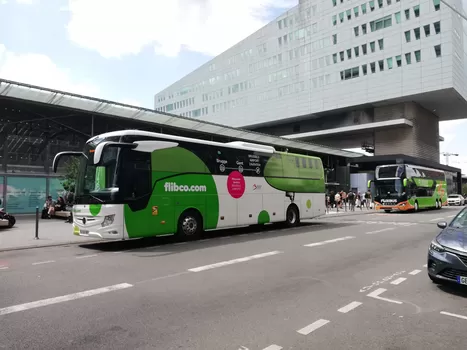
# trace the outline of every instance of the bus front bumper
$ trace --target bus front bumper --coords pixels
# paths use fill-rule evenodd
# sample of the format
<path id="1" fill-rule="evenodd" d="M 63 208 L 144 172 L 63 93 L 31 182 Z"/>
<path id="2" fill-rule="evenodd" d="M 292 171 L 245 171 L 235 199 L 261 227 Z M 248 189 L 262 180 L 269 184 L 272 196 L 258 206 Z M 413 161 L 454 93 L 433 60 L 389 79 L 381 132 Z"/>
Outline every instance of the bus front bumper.
<path id="1" fill-rule="evenodd" d="M 403 201 L 395 205 L 384 205 L 378 202 L 375 202 L 375 209 L 378 210 L 390 210 L 403 211 L 407 211 L 415 208 L 407 201 Z"/>
<path id="2" fill-rule="evenodd" d="M 78 236 L 99 238 L 104 239 L 118 240 L 124 238 L 124 226 L 122 220 L 122 214 L 117 206 L 107 206 L 102 206 L 98 214 L 90 214 L 85 205 L 80 208 L 76 208 L 73 213 L 73 234 Z"/>

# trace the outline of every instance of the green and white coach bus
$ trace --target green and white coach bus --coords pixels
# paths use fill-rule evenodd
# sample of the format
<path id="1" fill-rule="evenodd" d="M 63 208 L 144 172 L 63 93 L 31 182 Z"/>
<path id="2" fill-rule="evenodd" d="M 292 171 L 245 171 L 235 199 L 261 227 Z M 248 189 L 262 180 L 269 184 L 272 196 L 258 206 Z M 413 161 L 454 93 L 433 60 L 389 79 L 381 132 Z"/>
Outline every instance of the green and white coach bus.
<path id="1" fill-rule="evenodd" d="M 303 219 L 310 219 L 325 214 L 325 184 L 323 164 L 321 158 L 275 151 L 273 147 L 238 141 L 222 143 L 135 130 L 126 130 L 101 134 L 88 140 L 83 152 L 61 152 L 54 157 L 53 168 L 55 173 L 61 157 L 69 156 L 80 157 L 80 168 L 76 186 L 73 210 L 73 231 L 75 235 L 97 237 L 105 239 L 130 239 L 175 234 L 187 238 L 199 236 L 202 231 L 224 228 L 280 222 L 295 226 Z"/>

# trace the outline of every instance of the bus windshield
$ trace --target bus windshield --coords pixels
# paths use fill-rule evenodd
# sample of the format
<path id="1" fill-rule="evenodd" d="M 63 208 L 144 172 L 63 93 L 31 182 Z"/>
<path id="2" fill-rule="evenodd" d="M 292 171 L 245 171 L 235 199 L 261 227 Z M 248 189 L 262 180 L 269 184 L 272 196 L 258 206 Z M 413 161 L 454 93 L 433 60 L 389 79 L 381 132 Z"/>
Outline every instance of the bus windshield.
<path id="1" fill-rule="evenodd" d="M 386 180 L 377 180 L 375 184 L 376 186 L 375 191 L 376 189 L 376 195 L 379 196 L 388 196 L 390 197 L 401 196 L 403 192 L 403 184 L 401 179 L 390 179 Z"/>
<path id="2" fill-rule="evenodd" d="M 88 157 L 81 157 L 79 173 L 76 189 L 76 198 L 79 203 L 103 203 L 110 199 L 114 198 L 114 194 L 118 193 L 118 189 L 116 173 L 117 161 L 119 149 L 110 147 L 111 148 L 105 148 L 102 154 L 101 162 L 98 165 L 94 164 L 93 153 L 87 152 Z"/>

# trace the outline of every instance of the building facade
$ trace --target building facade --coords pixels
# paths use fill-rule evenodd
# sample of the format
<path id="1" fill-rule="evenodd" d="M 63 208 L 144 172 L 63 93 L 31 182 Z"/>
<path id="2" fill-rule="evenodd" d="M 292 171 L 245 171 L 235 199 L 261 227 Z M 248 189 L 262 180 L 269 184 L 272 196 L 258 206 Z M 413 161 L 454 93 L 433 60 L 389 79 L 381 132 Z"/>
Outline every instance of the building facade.
<path id="1" fill-rule="evenodd" d="M 439 121 L 463 118 L 467 103 L 465 36 L 461 17 L 438 0 L 300 0 L 298 5 L 261 29 L 155 96 L 155 109 L 236 127 L 243 127 L 296 139 L 312 141 L 335 147 L 349 148 L 365 141 L 373 146 L 376 154 L 381 154 L 398 145 L 396 152 L 403 150 L 410 155 L 426 158 L 439 159 Z M 450 5 L 462 11 L 462 0 L 451 0 Z"/>

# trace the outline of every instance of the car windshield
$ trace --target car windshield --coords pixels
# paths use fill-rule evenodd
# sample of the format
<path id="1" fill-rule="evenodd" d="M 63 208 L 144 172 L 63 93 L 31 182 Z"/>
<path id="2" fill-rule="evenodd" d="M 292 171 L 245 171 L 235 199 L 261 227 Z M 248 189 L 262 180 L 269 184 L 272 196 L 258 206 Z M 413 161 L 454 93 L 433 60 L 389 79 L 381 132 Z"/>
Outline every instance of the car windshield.
<path id="1" fill-rule="evenodd" d="M 464 209 L 454 218 L 450 225 L 450 227 L 457 228 L 467 228 L 467 211 Z"/>
<path id="2" fill-rule="evenodd" d="M 401 195 L 403 191 L 403 187 L 402 180 L 398 179 L 395 179 L 391 180 L 377 180 L 375 183 L 375 187 L 376 195 L 379 196 L 399 196 Z"/>

